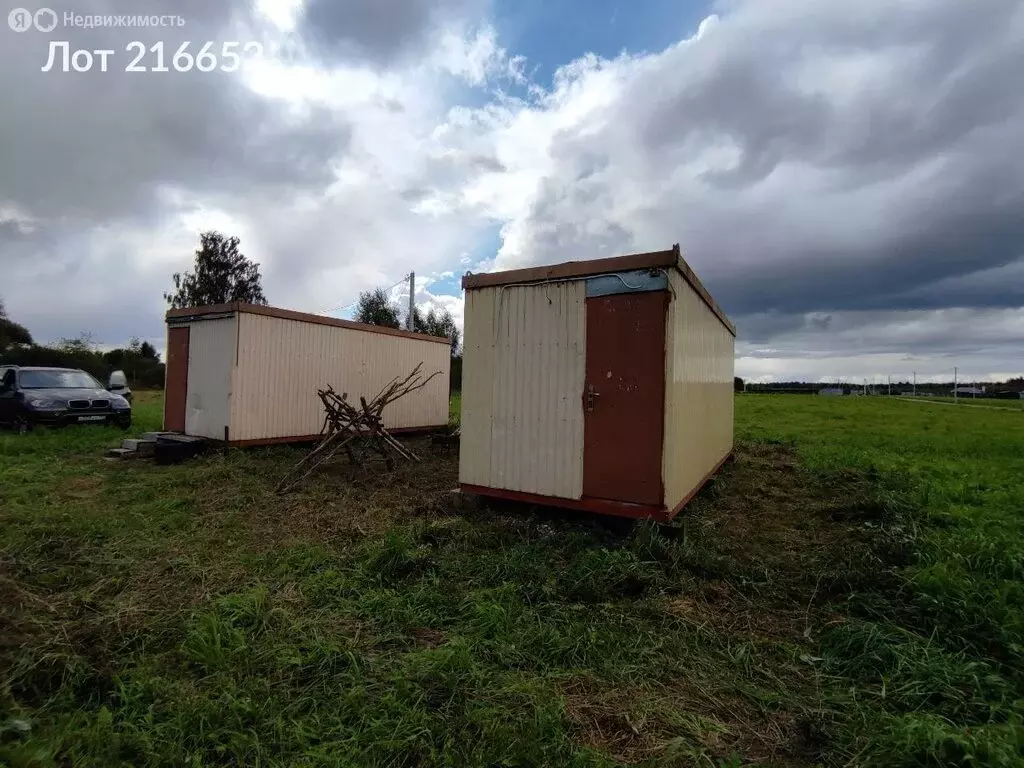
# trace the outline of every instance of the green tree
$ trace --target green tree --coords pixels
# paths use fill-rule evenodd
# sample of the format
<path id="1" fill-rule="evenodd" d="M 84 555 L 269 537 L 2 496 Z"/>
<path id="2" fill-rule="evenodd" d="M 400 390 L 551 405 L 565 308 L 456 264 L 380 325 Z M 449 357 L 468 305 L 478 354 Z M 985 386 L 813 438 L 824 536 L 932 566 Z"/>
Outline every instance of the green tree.
<path id="1" fill-rule="evenodd" d="M 195 253 L 194 272 L 178 273 L 173 274 L 174 292 L 164 294 L 164 298 L 172 308 L 193 307 L 239 302 L 255 304 L 268 304 L 262 290 L 259 266 L 240 253 L 238 248 L 240 241 L 237 237 L 227 238 L 216 230 L 200 233 L 200 247 Z"/>
<path id="2" fill-rule="evenodd" d="M 10 347 L 17 345 L 29 345 L 33 344 L 32 336 L 26 327 L 11 320 L 8 316 L 4 305 L 2 299 L 0 299 L 0 352 L 6 351 Z"/>
<path id="3" fill-rule="evenodd" d="M 460 339 L 460 332 L 450 312 L 446 308 L 438 311 L 433 307 L 424 316 L 418 307 L 414 307 L 413 316 L 413 329 L 417 332 L 435 336 L 449 338 L 451 343 L 451 353 L 454 358 L 458 355 Z"/>
<path id="4" fill-rule="evenodd" d="M 159 361 L 159 355 L 153 345 L 146 341 L 143 341 L 140 346 L 138 352 L 140 357 L 155 361 Z"/>
<path id="5" fill-rule="evenodd" d="M 81 332 L 78 337 L 72 338 L 62 338 L 53 346 L 57 349 L 70 354 L 91 354 L 95 352 L 97 345 L 91 332 Z"/>
<path id="6" fill-rule="evenodd" d="M 360 293 L 355 314 L 355 318 L 358 322 L 392 328 L 400 328 L 400 311 L 398 305 L 390 299 L 389 295 L 382 289 L 377 289 Z"/>

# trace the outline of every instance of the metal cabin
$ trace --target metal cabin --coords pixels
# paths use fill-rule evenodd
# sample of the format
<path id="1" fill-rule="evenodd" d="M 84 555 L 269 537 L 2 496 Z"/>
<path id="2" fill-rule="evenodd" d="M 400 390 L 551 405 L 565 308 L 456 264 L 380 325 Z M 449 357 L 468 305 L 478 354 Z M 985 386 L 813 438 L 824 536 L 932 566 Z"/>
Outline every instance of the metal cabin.
<path id="1" fill-rule="evenodd" d="M 390 405 L 383 415 L 386 428 L 397 431 L 425 430 L 448 425 L 451 348 L 449 339 L 258 305 L 236 303 L 195 308 L 173 309 L 167 313 L 167 344 L 165 386 L 164 429 L 245 445 L 315 440 L 325 419 L 316 391 L 329 385 L 353 398 L 371 397 L 396 376 L 406 376 L 421 361 L 426 374 L 441 371 L 427 386 Z"/>
<path id="2" fill-rule="evenodd" d="M 733 448 L 733 392 L 735 328 L 680 255 L 678 244 L 672 250 L 463 277 L 465 317 L 459 482 L 463 492 L 635 518 L 672 519 L 726 460 Z"/>

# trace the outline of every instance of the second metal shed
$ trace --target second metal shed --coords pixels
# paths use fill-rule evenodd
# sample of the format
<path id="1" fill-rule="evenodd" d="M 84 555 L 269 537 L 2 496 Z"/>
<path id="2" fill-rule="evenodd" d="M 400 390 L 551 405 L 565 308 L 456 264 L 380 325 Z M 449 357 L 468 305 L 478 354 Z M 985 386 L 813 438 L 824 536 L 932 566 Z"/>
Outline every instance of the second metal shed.
<path id="1" fill-rule="evenodd" d="M 393 378 L 408 375 L 419 362 L 425 374 L 442 372 L 425 386 L 388 406 L 383 415 L 386 428 L 399 431 L 438 428 L 448 424 L 451 347 L 448 339 L 259 305 L 235 303 L 195 308 L 173 309 L 167 313 L 167 340 L 164 429 L 245 445 L 314 440 L 323 426 L 324 412 L 316 391 L 329 385 L 353 398 L 373 396 Z"/>
<path id="2" fill-rule="evenodd" d="M 459 481 L 464 492 L 638 518 L 671 519 L 725 461 L 733 447 L 733 389 L 735 328 L 683 259 L 677 244 L 672 250 L 463 277 L 466 298 Z"/>

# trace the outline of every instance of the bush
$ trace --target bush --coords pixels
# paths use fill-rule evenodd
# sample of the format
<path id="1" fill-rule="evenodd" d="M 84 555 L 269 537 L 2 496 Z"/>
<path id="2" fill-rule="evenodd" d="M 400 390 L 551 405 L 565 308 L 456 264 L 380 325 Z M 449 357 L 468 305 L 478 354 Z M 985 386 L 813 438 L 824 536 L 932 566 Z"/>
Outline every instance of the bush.
<path id="1" fill-rule="evenodd" d="M 83 349 L 70 350 L 46 346 L 31 345 L 11 348 L 0 356 L 0 364 L 11 364 L 23 366 L 43 366 L 81 369 L 89 373 L 105 384 L 111 372 L 119 369 L 124 371 L 132 389 L 162 388 L 164 383 L 164 364 L 157 359 L 142 356 L 130 350 L 116 349 L 105 353 Z"/>

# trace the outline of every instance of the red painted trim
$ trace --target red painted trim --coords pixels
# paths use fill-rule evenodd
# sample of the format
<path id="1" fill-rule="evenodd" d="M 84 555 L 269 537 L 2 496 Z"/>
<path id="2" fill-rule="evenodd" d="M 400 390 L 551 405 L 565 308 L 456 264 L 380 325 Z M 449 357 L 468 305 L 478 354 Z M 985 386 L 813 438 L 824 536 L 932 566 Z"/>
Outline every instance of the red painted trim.
<path id="1" fill-rule="evenodd" d="M 604 499 L 661 508 L 665 501 L 661 487 L 664 438 L 666 371 L 666 324 L 670 295 L 668 290 L 585 298 L 586 345 L 584 411 L 583 497 Z M 620 371 L 620 382 L 628 380 L 629 384 L 620 390 L 605 378 L 612 370 Z M 593 389 L 600 395 L 595 409 L 588 410 L 585 403 L 588 389 Z"/>
<path id="2" fill-rule="evenodd" d="M 468 484 L 459 484 L 462 492 L 514 501 L 595 513 L 612 516 L 639 519 L 652 519 L 663 522 L 667 520 L 664 508 L 658 506 L 637 504 L 594 498 L 583 498 L 576 500 L 508 490 L 490 488 Z"/>
<path id="3" fill-rule="evenodd" d="M 451 339 L 398 329 L 361 323 L 296 311 L 239 302 L 226 304 L 212 305 L 202 307 L 170 309 L 166 314 L 166 321 L 186 322 L 193 318 L 199 319 L 206 315 L 236 312 L 261 315 L 303 322 L 364 331 L 374 333 L 414 339 L 413 340 L 449 344 Z"/>
<path id="4" fill-rule="evenodd" d="M 670 522 L 691 501 L 713 475 L 720 470 L 733 453 L 729 452 L 701 480 L 689 494 L 671 510 L 659 506 L 636 504 L 586 497 L 576 500 L 460 483 L 460 490 L 465 493 L 494 498 L 588 512 L 605 515 L 635 519 L 651 519 L 657 522 Z"/>
<path id="5" fill-rule="evenodd" d="M 168 328 L 165 358 L 165 374 L 163 428 L 169 431 L 184 431 L 186 422 L 187 394 L 190 340 L 190 328 Z"/>
<path id="6" fill-rule="evenodd" d="M 244 440 L 231 440 L 229 445 L 239 447 L 248 447 L 265 446 L 294 443 L 310 443 L 317 442 L 321 437 L 320 433 L 313 435 L 287 436 L 281 437 L 252 439 Z M 430 426 L 389 428 L 388 433 L 410 435 L 423 434 L 447 429 L 448 424 Z"/>

